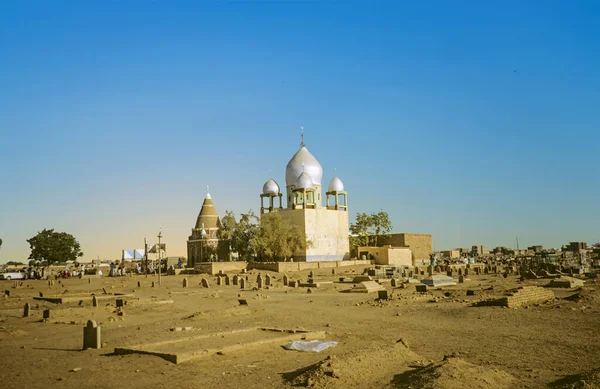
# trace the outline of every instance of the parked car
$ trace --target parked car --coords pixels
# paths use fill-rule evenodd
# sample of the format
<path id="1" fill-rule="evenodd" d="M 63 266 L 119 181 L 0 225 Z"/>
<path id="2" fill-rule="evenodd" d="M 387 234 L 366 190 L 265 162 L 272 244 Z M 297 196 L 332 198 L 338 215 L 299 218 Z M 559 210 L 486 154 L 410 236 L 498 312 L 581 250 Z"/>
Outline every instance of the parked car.
<path id="1" fill-rule="evenodd" d="M 24 272 L 6 272 L 4 273 L 0 273 L 0 280 L 23 279 L 27 278 L 26 277 L 26 273 Z"/>

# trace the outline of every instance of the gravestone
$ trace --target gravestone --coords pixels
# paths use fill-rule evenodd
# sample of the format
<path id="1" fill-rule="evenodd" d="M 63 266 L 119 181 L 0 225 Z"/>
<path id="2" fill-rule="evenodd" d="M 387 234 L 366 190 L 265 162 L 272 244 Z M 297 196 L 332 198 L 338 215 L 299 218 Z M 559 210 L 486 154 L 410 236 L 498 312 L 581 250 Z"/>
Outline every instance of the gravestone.
<path id="1" fill-rule="evenodd" d="M 259 275 L 259 277 L 257 277 L 257 288 L 259 289 L 263 288 L 263 280 L 262 276 Z"/>
<path id="2" fill-rule="evenodd" d="M 137 287 L 140 288 L 141 287 L 141 283 L 139 280 L 137 283 Z"/>
<path id="3" fill-rule="evenodd" d="M 155 287 L 155 283 L 153 280 L 151 286 L 153 288 Z"/>
<path id="4" fill-rule="evenodd" d="M 90 349 L 88 348 L 101 349 L 101 329 L 94 320 L 88 320 L 83 332 L 83 350 Z"/>
<path id="5" fill-rule="evenodd" d="M 46 320 L 50 319 L 50 311 L 51 310 L 47 309 L 43 311 L 43 319 Z"/>
<path id="6" fill-rule="evenodd" d="M 247 307 L 248 303 L 246 299 L 245 299 L 238 299 L 239 305 L 246 305 Z"/>
<path id="7" fill-rule="evenodd" d="M 239 279 L 238 275 L 234 275 L 232 279 L 232 283 L 235 287 L 236 286 L 239 284 Z"/>
<path id="8" fill-rule="evenodd" d="M 230 277 L 227 275 L 225 275 L 224 279 L 226 287 L 227 286 L 229 286 L 231 282 L 230 281 Z"/>
<path id="9" fill-rule="evenodd" d="M 271 286 L 271 277 L 270 275 L 266 275 L 265 280 L 265 286 Z"/>
<path id="10" fill-rule="evenodd" d="M 220 286 L 221 285 L 223 284 L 222 277 L 219 275 L 218 277 L 217 275 L 216 284 Z"/>
<path id="11" fill-rule="evenodd" d="M 10 297 L 10 290 L 5 290 L 4 294 L 6 297 Z"/>
<path id="12" fill-rule="evenodd" d="M 91 284 L 91 278 L 88 278 L 88 284 Z M 83 274 L 82 273 L 82 275 L 83 275 Z"/>
<path id="13" fill-rule="evenodd" d="M 465 268 L 464 273 L 465 276 L 468 276 L 469 274 L 469 268 Z"/>
<path id="14" fill-rule="evenodd" d="M 397 282 L 395 278 L 392 278 L 391 281 L 391 286 L 393 287 L 397 287 Z"/>
<path id="15" fill-rule="evenodd" d="M 458 274 L 460 277 L 463 273 L 462 268 L 459 268 L 458 270 Z"/>
<path id="16" fill-rule="evenodd" d="M 202 287 L 207 288 L 209 288 L 209 284 L 207 280 L 204 277 L 201 281 L 201 283 Z"/>
<path id="17" fill-rule="evenodd" d="M 183 288 L 187 288 L 188 286 L 188 280 L 189 279 L 185 278 L 183 280 Z"/>
<path id="18" fill-rule="evenodd" d="M 420 293 L 424 293 L 427 292 L 427 286 L 425 285 L 415 285 L 416 289 L 416 291 Z"/>
<path id="19" fill-rule="evenodd" d="M 124 305 L 124 300 L 122 299 L 116 299 L 116 306 L 117 308 L 125 306 Z"/>
<path id="20" fill-rule="evenodd" d="M 295 281 L 289 281 L 288 284 L 288 286 L 293 288 L 297 287 L 297 282 Z"/>
<path id="21" fill-rule="evenodd" d="M 260 278 L 261 280 L 262 278 L 262 277 L 261 273 L 258 273 L 256 281 L 258 284 Z"/>
<path id="22" fill-rule="evenodd" d="M 464 283 L 464 277 L 461 273 L 458 278 L 458 282 L 460 283 Z"/>
<path id="23" fill-rule="evenodd" d="M 475 295 L 475 291 L 473 290 L 467 290 L 466 293 L 467 296 L 473 296 Z"/>
<path id="24" fill-rule="evenodd" d="M 480 275 L 480 267 L 474 267 L 474 270 L 476 275 Z"/>
<path id="25" fill-rule="evenodd" d="M 283 276 L 283 284 L 284 286 L 288 286 L 289 282 L 289 279 L 287 275 L 285 273 Z"/>
<path id="26" fill-rule="evenodd" d="M 379 291 L 378 292 L 378 299 L 381 300 L 388 300 L 388 294 L 387 290 L 381 290 Z"/>
<path id="27" fill-rule="evenodd" d="M 245 289 L 246 283 L 246 279 L 242 277 L 241 277 L 239 281 L 239 284 L 241 289 Z"/>
<path id="28" fill-rule="evenodd" d="M 24 307 L 24 310 L 23 317 L 28 317 L 30 313 L 30 304 L 28 303 L 26 303 Z"/>
<path id="29" fill-rule="evenodd" d="M 428 266 L 428 274 L 430 277 L 433 273 L 433 268 L 432 266 Z"/>
<path id="30" fill-rule="evenodd" d="M 336 272 L 335 268 L 332 268 L 332 275 L 335 275 L 336 273 Z"/>
<path id="31" fill-rule="evenodd" d="M 92 303 L 93 307 L 97 307 L 98 305 L 97 299 L 95 295 L 92 298 Z"/>
<path id="32" fill-rule="evenodd" d="M 309 276 L 308 277 L 310 278 L 314 278 L 314 274 L 312 270 L 309 272 Z"/>

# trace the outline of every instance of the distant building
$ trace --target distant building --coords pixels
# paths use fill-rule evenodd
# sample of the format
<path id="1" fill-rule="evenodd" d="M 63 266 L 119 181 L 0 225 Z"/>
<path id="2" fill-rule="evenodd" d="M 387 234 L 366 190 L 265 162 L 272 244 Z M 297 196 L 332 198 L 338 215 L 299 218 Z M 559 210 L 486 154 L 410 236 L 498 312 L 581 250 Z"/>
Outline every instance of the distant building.
<path id="1" fill-rule="evenodd" d="M 466 256 L 472 253 L 470 248 L 456 248 L 455 250 L 459 251 L 461 255 L 462 256 Z"/>
<path id="2" fill-rule="evenodd" d="M 395 233 L 387 236 L 387 237 L 379 237 L 379 247 L 391 245 L 393 247 L 401 247 L 410 248 L 412 255 L 412 259 L 414 263 L 425 261 L 429 261 L 432 250 L 432 235 L 430 234 Z"/>
<path id="3" fill-rule="evenodd" d="M 477 256 L 482 256 L 489 255 L 490 251 L 489 249 L 484 246 L 472 246 L 471 253 L 472 255 Z"/>
<path id="4" fill-rule="evenodd" d="M 587 250 L 588 248 L 587 243 L 585 242 L 570 242 L 562 251 L 580 252 L 582 250 Z"/>
<path id="5" fill-rule="evenodd" d="M 381 265 L 409 266 L 413 266 L 412 254 L 410 249 L 406 247 L 393 247 L 389 245 L 388 246 L 378 247 L 359 247 L 358 250 L 360 257 L 364 256 L 368 259 L 374 260 L 376 264 Z"/>
<path id="6" fill-rule="evenodd" d="M 455 259 L 459 259 L 461 256 L 461 252 L 458 250 L 444 250 L 446 251 L 441 251 L 440 254 L 445 258 Z"/>
<path id="7" fill-rule="evenodd" d="M 536 246 L 532 246 L 528 247 L 528 251 L 530 251 L 535 254 L 541 253 L 544 250 L 542 245 L 534 245 Z"/>

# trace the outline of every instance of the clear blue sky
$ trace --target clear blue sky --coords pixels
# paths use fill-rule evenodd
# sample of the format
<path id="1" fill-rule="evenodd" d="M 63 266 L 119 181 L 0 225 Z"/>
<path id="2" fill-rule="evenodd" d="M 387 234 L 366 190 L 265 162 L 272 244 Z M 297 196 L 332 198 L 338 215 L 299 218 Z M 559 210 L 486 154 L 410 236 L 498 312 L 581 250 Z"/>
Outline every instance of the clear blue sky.
<path id="1" fill-rule="evenodd" d="M 599 165 L 600 137 L 600 3 L 576 1 L 285 2 L 113 1 L 5 1 L 0 4 L 0 236 L 4 241 L 0 261 L 25 260 L 30 250 L 25 240 L 46 227 L 72 233 L 81 241 L 86 257 L 119 258 L 121 249 L 141 248 L 144 235 L 153 241 L 161 225 L 172 255 L 185 255 L 185 243 L 201 205 L 207 183 L 219 212 L 258 210 L 261 185 L 271 176 L 284 186 L 284 166 L 300 145 L 299 125 L 305 126 L 307 147 L 323 165 L 325 184 L 335 172 L 348 189 L 351 215 L 383 209 L 390 214 L 396 232 L 432 232 L 437 250 L 477 244 L 512 246 L 517 235 L 522 246 L 536 244 L 554 248 L 573 239 L 594 242 L 600 239 Z"/>

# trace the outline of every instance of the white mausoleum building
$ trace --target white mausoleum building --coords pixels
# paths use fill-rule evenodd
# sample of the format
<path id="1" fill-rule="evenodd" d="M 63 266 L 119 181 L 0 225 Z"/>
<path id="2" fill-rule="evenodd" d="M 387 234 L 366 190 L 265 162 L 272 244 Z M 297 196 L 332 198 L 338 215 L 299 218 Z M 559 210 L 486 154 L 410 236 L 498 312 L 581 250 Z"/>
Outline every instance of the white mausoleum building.
<path id="1" fill-rule="evenodd" d="M 281 192 L 280 187 L 275 180 L 271 178 L 264 184 L 261 196 L 261 213 L 277 211 L 284 218 L 299 226 L 306 234 L 307 239 L 312 242 L 311 246 L 300 252 L 294 254 L 294 261 L 329 261 L 349 259 L 349 232 L 347 194 L 341 180 L 337 177 L 333 177 L 329 182 L 324 197 L 322 191 L 323 168 L 314 156 L 307 149 L 303 139 L 300 148 L 291 159 L 286 166 L 285 178 L 286 182 L 285 194 Z M 283 207 L 282 199 L 285 195 L 287 207 Z"/>

